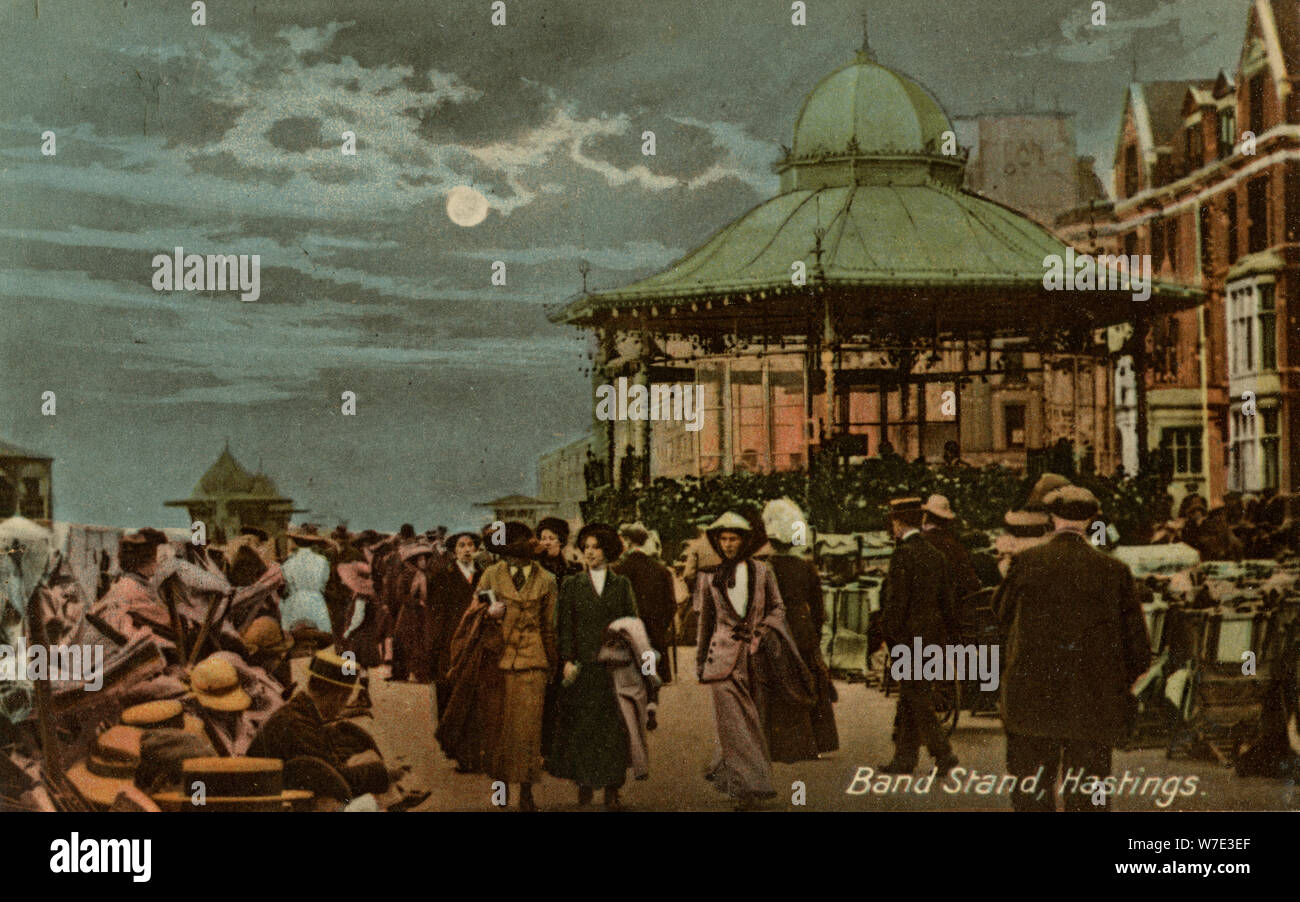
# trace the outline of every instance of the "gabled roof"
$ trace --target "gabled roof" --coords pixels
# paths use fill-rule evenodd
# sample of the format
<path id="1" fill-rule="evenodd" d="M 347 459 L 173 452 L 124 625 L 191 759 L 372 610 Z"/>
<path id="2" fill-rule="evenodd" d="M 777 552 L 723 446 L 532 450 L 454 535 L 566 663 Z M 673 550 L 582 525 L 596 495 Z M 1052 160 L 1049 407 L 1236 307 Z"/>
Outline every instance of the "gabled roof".
<path id="1" fill-rule="evenodd" d="M 280 495 L 272 480 L 264 474 L 254 474 L 245 469 L 231 454 L 227 445 L 218 458 L 203 475 L 193 491 L 190 500 L 165 502 L 165 506 L 181 506 L 186 503 L 219 498 L 227 500 L 262 501 L 274 501 L 291 503 L 291 499 Z"/>
<path id="2" fill-rule="evenodd" d="M 1182 128 L 1183 118 L 1183 104 L 1189 92 L 1201 92 L 1202 96 L 1208 96 L 1215 84 L 1213 79 L 1145 82 L 1141 86 L 1145 102 L 1144 107 L 1148 118 L 1153 145 L 1153 149 L 1168 146 L 1175 140 Z"/>

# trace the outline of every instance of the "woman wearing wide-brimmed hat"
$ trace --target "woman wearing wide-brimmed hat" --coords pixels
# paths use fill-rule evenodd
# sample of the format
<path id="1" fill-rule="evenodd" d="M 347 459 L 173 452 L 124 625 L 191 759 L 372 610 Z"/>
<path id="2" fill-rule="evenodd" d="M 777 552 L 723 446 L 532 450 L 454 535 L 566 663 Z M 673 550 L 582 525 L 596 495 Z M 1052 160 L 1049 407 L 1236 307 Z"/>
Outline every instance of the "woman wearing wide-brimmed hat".
<path id="1" fill-rule="evenodd" d="M 587 565 L 586 571 L 568 576 L 561 587 L 557 612 L 557 635 L 563 682 L 557 696 L 555 747 L 547 768 L 556 776 L 576 782 L 580 806 L 590 802 L 595 788 L 604 788 L 604 805 L 611 810 L 619 807 L 618 790 L 624 784 L 629 763 L 628 738 L 610 672 L 598 660 L 606 627 L 618 618 L 639 616 L 630 580 L 610 570 L 608 565 L 622 554 L 622 542 L 613 526 L 595 523 L 584 526 L 576 539 Z"/>
<path id="2" fill-rule="evenodd" d="M 504 674 L 504 698 L 500 732 L 488 764 L 488 774 L 495 780 L 520 784 L 519 807 L 523 810 L 536 810 L 531 787 L 542 775 L 542 719 L 546 685 L 557 664 L 555 613 L 558 590 L 553 576 L 536 561 L 537 550 L 531 529 L 525 524 L 513 521 L 502 524 L 503 529 L 489 534 L 487 546 L 503 558 L 486 570 L 480 580 L 480 591 L 492 591 L 496 608 L 491 615 L 500 617 L 503 650 L 498 667 Z"/>
<path id="3" fill-rule="evenodd" d="M 761 523 L 728 511 L 706 529 L 706 538 L 721 560 L 719 566 L 698 572 L 693 601 L 699 616 L 697 651 L 697 678 L 711 689 L 715 718 L 717 752 L 705 776 L 716 788 L 734 798 L 742 809 L 775 797 L 768 748 L 760 712 L 764 708 L 758 656 L 768 632 L 777 631 L 785 646 L 793 652 L 794 644 L 786 626 L 784 607 L 774 575 L 768 566 L 752 556 L 767 540 Z M 807 671 L 794 652 L 794 663 L 806 679 Z"/>
<path id="4" fill-rule="evenodd" d="M 383 644 L 390 629 L 387 609 L 377 601 L 370 565 L 360 560 L 339 564 L 337 568 L 338 578 L 348 594 L 348 603 L 341 628 L 342 636 L 337 646 L 340 652 L 352 652 L 357 664 L 368 671 L 383 662 Z M 371 707 L 368 673 L 362 680 L 361 689 L 356 704 L 362 709 Z"/>
<path id="5" fill-rule="evenodd" d="M 397 573 L 394 595 L 398 604 L 392 632 L 392 664 L 389 680 L 404 682 L 412 675 L 417 683 L 430 683 L 433 679 L 433 620 L 429 602 L 428 566 L 435 552 L 434 547 L 421 539 L 399 547 L 402 568 Z"/>

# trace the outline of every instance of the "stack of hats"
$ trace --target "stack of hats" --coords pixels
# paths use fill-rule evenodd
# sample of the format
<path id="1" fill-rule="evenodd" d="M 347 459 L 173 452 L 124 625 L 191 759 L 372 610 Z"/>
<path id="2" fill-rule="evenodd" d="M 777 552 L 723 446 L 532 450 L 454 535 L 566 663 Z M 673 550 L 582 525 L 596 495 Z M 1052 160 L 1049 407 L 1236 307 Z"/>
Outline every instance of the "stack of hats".
<path id="1" fill-rule="evenodd" d="M 213 756 L 217 753 L 206 735 L 202 719 L 183 711 L 179 700 L 159 700 L 134 706 L 123 711 L 122 721 L 144 731 L 140 741 L 140 765 L 136 773 L 136 784 L 147 792 L 176 785 L 180 781 L 182 764 L 187 759 Z"/>
<path id="2" fill-rule="evenodd" d="M 141 760 L 141 729 L 132 726 L 118 725 L 110 728 L 95 738 L 88 757 L 73 765 L 67 772 L 67 778 L 84 798 L 93 805 L 103 808 L 111 806 L 121 792 L 134 792 L 136 772 Z"/>
<path id="3" fill-rule="evenodd" d="M 164 811 L 283 811 L 306 807 L 314 796 L 311 791 L 283 789 L 283 763 L 277 759 L 241 757 L 204 757 L 188 759 L 182 763 L 180 788 L 157 793 L 151 797 Z"/>

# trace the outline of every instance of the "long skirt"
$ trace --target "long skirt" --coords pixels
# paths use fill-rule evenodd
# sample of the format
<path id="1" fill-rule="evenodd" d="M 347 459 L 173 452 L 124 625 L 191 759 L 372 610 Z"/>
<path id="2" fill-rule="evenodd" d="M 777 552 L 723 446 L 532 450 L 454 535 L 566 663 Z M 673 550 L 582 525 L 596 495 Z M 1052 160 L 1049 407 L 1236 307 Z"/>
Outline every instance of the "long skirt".
<path id="1" fill-rule="evenodd" d="M 598 662 L 583 664 L 573 685 L 558 689 L 554 750 L 548 766 L 552 774 L 590 788 L 617 788 L 624 784 L 629 763 L 628 736 L 610 672 Z"/>
<path id="2" fill-rule="evenodd" d="M 488 772 L 493 779 L 511 783 L 533 783 L 540 779 L 543 773 L 541 742 L 542 718 L 548 671 L 536 669 L 523 671 L 504 671 L 504 691 L 503 708 L 499 740 L 492 751 Z"/>
<path id="3" fill-rule="evenodd" d="M 748 647 L 740 652 L 734 671 L 727 679 L 709 684 L 712 695 L 715 720 L 716 744 L 715 757 L 706 775 L 716 789 L 738 800 L 775 797 L 776 793 L 772 780 L 767 743 L 753 689 L 755 683 Z"/>

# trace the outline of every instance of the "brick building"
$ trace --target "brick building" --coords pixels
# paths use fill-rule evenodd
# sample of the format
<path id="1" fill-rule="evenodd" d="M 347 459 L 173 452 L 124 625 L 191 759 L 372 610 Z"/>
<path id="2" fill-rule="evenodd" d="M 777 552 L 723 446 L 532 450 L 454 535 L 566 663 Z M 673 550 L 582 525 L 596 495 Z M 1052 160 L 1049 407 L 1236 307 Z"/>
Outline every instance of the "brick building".
<path id="1" fill-rule="evenodd" d="M 1145 382 L 1148 401 L 1145 435 L 1117 397 L 1116 425 L 1136 431 L 1120 443 L 1162 449 L 1171 457 L 1178 495 L 1194 484 L 1216 504 L 1227 491 L 1296 493 L 1300 475 L 1300 240 L 1300 102 L 1295 90 L 1300 68 L 1300 1 L 1256 0 L 1249 8 L 1245 38 L 1234 74 L 1199 80 L 1134 83 L 1127 92 L 1116 144 L 1115 202 L 1088 204 L 1058 218 L 1057 233 L 1081 251 L 1151 255 L 1154 275 L 1204 289 L 1207 299 L 1202 307 L 1152 318 L 1145 335 L 1128 342 L 1126 367 Z"/>

